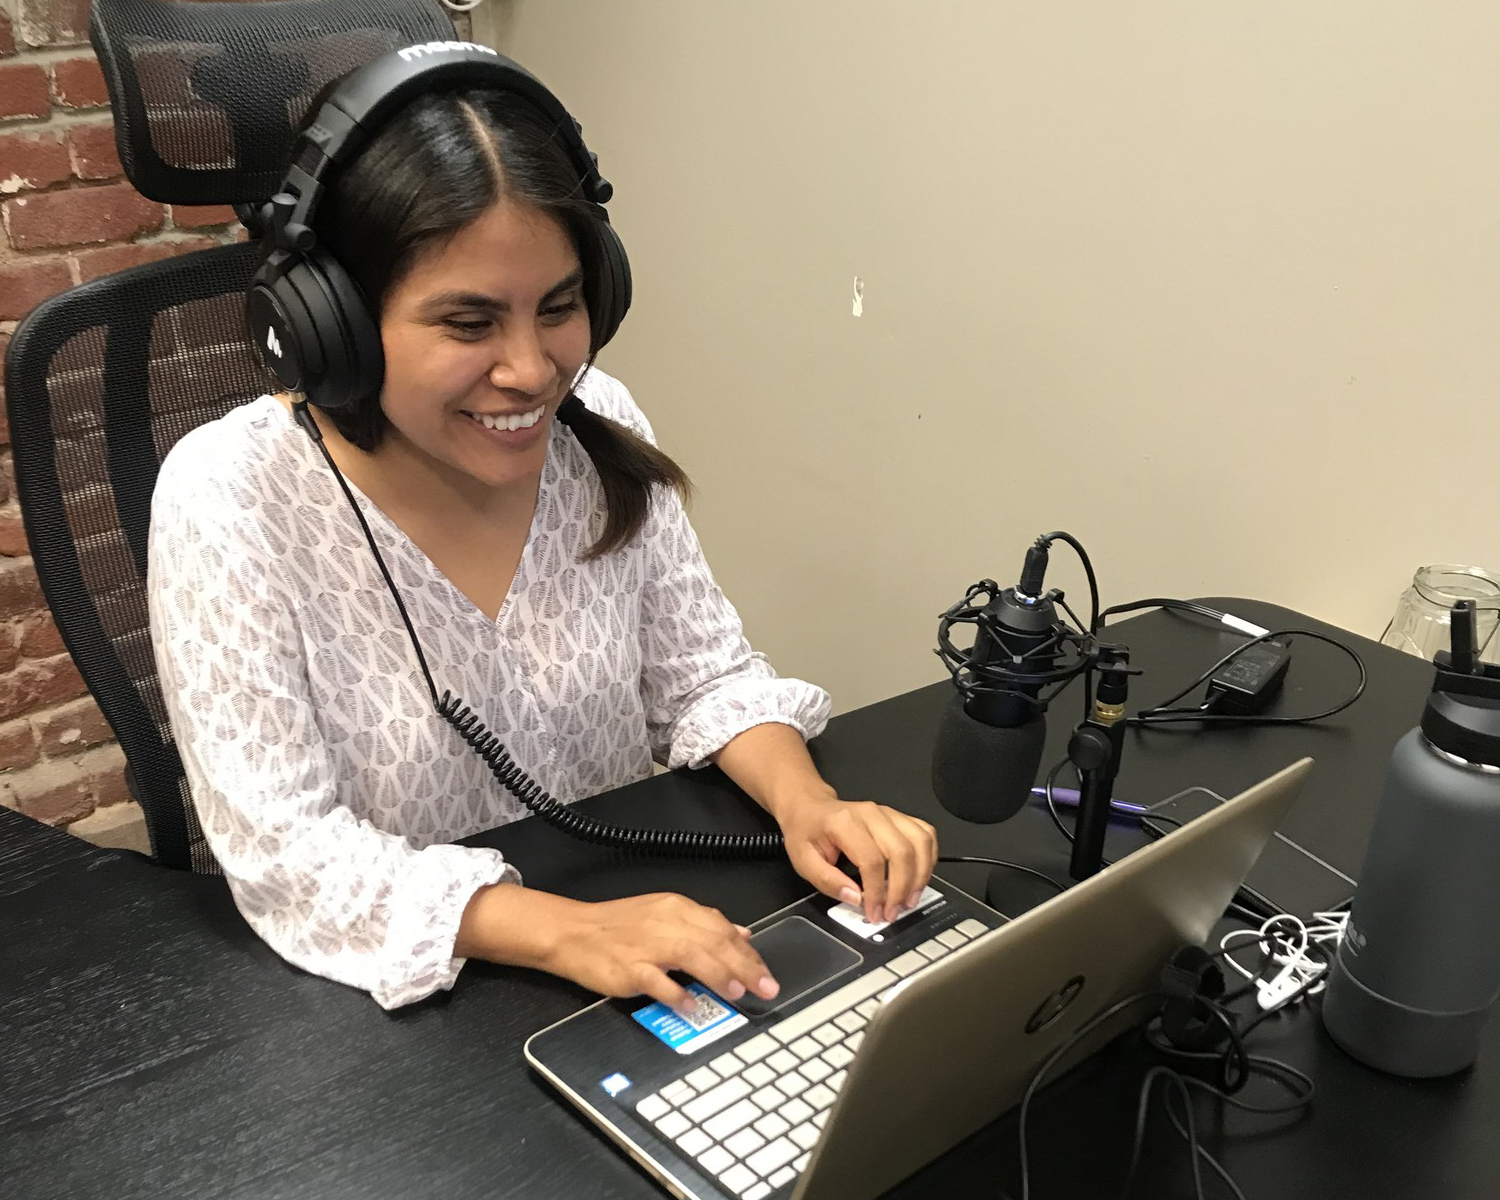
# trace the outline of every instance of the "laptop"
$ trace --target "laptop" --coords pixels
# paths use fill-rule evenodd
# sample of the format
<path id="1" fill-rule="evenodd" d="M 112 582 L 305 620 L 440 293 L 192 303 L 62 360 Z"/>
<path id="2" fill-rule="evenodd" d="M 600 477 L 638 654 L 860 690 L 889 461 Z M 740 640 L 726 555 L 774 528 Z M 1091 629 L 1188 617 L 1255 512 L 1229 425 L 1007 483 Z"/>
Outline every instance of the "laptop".
<path id="1" fill-rule="evenodd" d="M 1016 1104 L 1039 1065 L 1082 1026 L 1114 1003 L 1155 988 L 1165 962 L 1183 944 L 1202 945 L 1294 800 L 1312 764 L 1303 759 L 1012 921 L 935 876 L 916 908 L 890 925 L 869 925 L 857 910 L 814 895 L 757 922 L 752 940 L 783 987 L 777 1000 L 730 1003 L 696 983 L 697 1009 L 690 1019 L 645 998 L 603 1000 L 533 1035 L 524 1046 L 528 1062 L 673 1195 L 690 1200 L 871 1200 Z M 1056 1069 L 1059 1074 L 1159 1008 L 1144 1002 L 1095 1029 Z"/>

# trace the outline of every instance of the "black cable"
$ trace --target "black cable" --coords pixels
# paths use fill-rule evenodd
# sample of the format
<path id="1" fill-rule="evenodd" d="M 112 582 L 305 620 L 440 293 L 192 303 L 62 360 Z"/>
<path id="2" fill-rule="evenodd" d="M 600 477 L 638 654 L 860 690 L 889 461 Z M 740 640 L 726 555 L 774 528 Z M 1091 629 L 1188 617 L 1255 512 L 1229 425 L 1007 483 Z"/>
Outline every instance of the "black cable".
<path id="1" fill-rule="evenodd" d="M 1160 597 L 1155 597 L 1109 607 L 1099 614 L 1100 624 L 1106 622 L 1110 616 L 1152 608 L 1162 608 L 1172 610 L 1189 612 L 1222 623 L 1229 614 L 1220 611 L 1199 602 Z"/>
<path id="2" fill-rule="evenodd" d="M 1088 629 L 1090 634 L 1097 632 L 1101 619 L 1099 592 L 1096 576 L 1089 556 L 1079 541 L 1071 535 L 1063 531 L 1054 531 L 1037 538 L 1037 546 L 1044 546 L 1054 541 L 1062 541 L 1071 546 L 1079 557 L 1086 575 L 1091 597 L 1091 617 Z"/>
<path id="3" fill-rule="evenodd" d="M 406 608 L 366 520 L 348 484 L 328 450 L 304 398 L 293 403 L 294 417 L 311 437 L 334 474 L 354 512 L 400 614 L 436 710 L 482 760 L 502 787 L 539 818 L 568 834 L 591 844 L 655 855 L 700 857 L 718 860 L 779 858 L 785 848 L 780 833 L 726 834 L 620 826 L 593 818 L 556 800 L 515 763 L 502 743 L 460 698 L 446 689 L 440 697 Z"/>
<path id="4" fill-rule="evenodd" d="M 1066 891 L 1068 886 L 1059 882 L 1054 878 L 1040 871 L 1024 865 L 1008 861 L 976 856 L 940 856 L 937 861 L 943 863 L 965 863 L 1001 867 L 1030 875 L 1050 885 L 1059 893 Z"/>
<path id="5" fill-rule="evenodd" d="M 1363 660 L 1353 648 L 1329 636 L 1309 630 L 1288 629 L 1273 631 L 1249 640 L 1229 652 L 1192 682 L 1159 704 L 1125 719 L 1125 724 L 1140 727 L 1186 722 L 1201 723 L 1230 723 L 1247 725 L 1305 724 L 1325 719 L 1348 708 L 1362 696 L 1368 681 L 1367 671 Z M 1207 681 L 1219 670 L 1251 647 L 1276 637 L 1305 636 L 1330 644 L 1352 659 L 1359 673 L 1359 680 L 1352 694 L 1338 704 L 1315 714 L 1299 716 L 1215 714 L 1211 712 L 1172 710 L 1167 708 Z"/>
<path id="6" fill-rule="evenodd" d="M 1069 1052 L 1085 1037 L 1114 1017 L 1144 1000 L 1160 1000 L 1160 994 L 1155 991 L 1136 993 L 1117 1002 L 1085 1023 L 1058 1046 L 1042 1063 L 1034 1073 L 1026 1089 L 1019 1107 L 1018 1126 L 1020 1169 L 1020 1200 L 1030 1200 L 1030 1186 L 1026 1126 L 1030 1104 L 1042 1081 L 1054 1065 Z"/>

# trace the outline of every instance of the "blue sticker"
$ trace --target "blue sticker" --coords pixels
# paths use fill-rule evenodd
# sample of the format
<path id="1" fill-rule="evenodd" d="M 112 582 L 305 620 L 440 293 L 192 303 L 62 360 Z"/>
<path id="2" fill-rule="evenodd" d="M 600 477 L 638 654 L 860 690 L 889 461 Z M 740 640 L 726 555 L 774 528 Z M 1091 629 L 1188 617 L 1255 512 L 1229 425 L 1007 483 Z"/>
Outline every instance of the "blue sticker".
<path id="1" fill-rule="evenodd" d="M 745 1016 L 729 1006 L 702 984 L 692 983 L 686 988 L 695 998 L 695 1011 L 686 1017 L 666 1005 L 655 1002 L 633 1012 L 633 1018 L 667 1046 L 680 1054 L 691 1053 L 749 1023 Z"/>
<path id="2" fill-rule="evenodd" d="M 600 1085 L 611 1098 L 615 1097 L 631 1086 L 631 1081 L 621 1073 L 615 1073 L 601 1081 Z"/>

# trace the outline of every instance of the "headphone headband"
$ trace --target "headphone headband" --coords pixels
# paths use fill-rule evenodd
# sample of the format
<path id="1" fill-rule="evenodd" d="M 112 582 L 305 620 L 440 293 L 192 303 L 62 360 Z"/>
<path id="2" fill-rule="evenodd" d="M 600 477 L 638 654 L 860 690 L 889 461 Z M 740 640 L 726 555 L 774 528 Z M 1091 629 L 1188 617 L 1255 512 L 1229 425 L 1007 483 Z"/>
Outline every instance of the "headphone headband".
<path id="1" fill-rule="evenodd" d="M 581 128 L 551 92 L 520 64 L 489 47 L 470 42 L 436 41 L 402 48 L 359 67 L 342 80 L 304 128 L 292 150 L 291 163 L 282 188 L 297 197 L 295 206 L 278 224 L 283 227 L 309 227 L 330 173 L 356 156 L 388 118 L 420 94 L 454 90 L 465 85 L 494 88 L 519 97 L 551 123 L 559 135 L 581 181 L 585 198 L 599 206 L 598 217 L 608 220 L 602 207 L 612 195 L 612 186 L 598 173 L 597 162 L 582 140 Z"/>

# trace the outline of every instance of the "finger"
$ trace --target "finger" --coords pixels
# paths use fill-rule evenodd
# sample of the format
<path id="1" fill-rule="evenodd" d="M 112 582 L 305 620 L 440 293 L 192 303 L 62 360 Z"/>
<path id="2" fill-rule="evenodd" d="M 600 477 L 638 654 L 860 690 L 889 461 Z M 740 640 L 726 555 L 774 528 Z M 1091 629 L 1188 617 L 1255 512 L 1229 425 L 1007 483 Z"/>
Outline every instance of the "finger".
<path id="1" fill-rule="evenodd" d="M 745 945 L 741 948 L 727 943 L 706 945 L 689 937 L 682 937 L 674 948 L 671 964 L 688 973 L 732 1003 L 737 1002 L 749 991 L 765 999 L 773 998 L 780 989 L 759 957 Z"/>
<path id="2" fill-rule="evenodd" d="M 801 845 L 788 848 L 788 855 L 799 875 L 821 893 L 856 907 L 862 907 L 863 900 L 858 883 L 847 874 L 821 856 L 814 847 Z"/>
<path id="3" fill-rule="evenodd" d="M 733 965 L 738 979 L 749 989 L 768 998 L 774 995 L 775 981 L 765 963 L 750 941 L 750 931 L 729 921 L 718 910 L 686 900 L 681 914 L 683 922 L 692 932 L 692 940 Z"/>
<path id="4" fill-rule="evenodd" d="M 866 814 L 867 828 L 886 860 L 887 887 L 883 915 L 885 921 L 893 921 L 904 911 L 918 875 L 918 861 L 916 849 L 894 818 L 900 814 L 872 804 Z"/>
<path id="5" fill-rule="evenodd" d="M 938 854 L 938 841 L 936 829 L 927 822 L 917 818 L 905 817 L 905 821 L 911 828 L 911 834 L 918 857 L 918 876 L 908 902 L 908 907 L 915 907 L 920 900 L 921 892 L 927 887 L 932 873 L 936 866 Z"/>
<path id="6" fill-rule="evenodd" d="M 637 994 L 645 995 L 665 1005 L 684 1016 L 691 1016 L 696 1010 L 696 1000 L 692 993 L 671 979 L 664 970 L 648 962 L 639 962 L 632 968 L 631 976 Z"/>
<path id="7" fill-rule="evenodd" d="M 866 920 L 872 924 L 882 923 L 886 897 L 886 857 L 872 835 L 861 813 L 861 806 L 850 805 L 848 814 L 836 829 L 829 830 L 829 835 L 839 850 L 856 865 L 860 876 L 860 891 Z"/>

